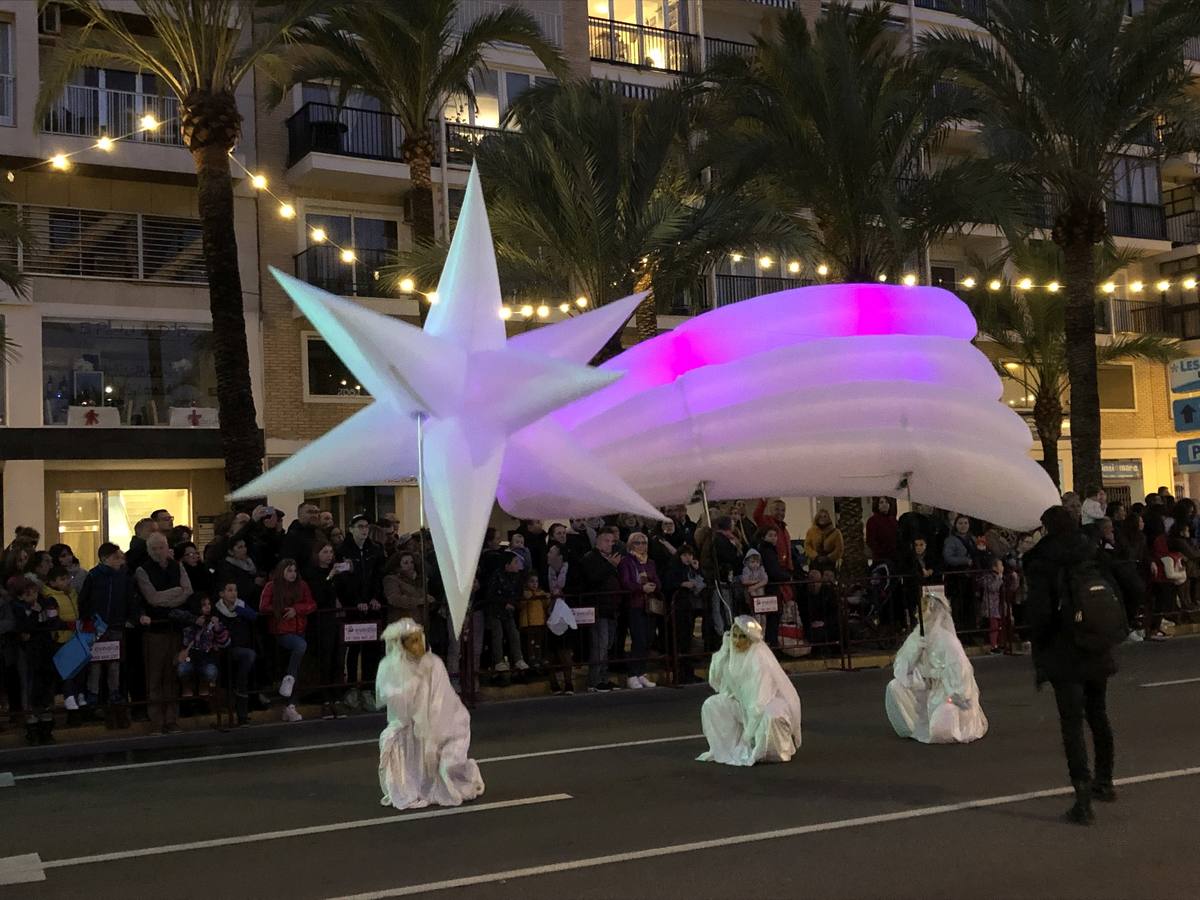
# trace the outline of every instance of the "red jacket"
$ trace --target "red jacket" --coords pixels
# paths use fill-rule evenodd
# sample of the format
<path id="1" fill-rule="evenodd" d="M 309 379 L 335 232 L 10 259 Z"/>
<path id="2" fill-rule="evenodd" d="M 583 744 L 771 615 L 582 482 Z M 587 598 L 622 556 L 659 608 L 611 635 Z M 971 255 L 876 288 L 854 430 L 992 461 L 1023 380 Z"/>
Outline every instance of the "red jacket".
<path id="1" fill-rule="evenodd" d="M 760 499 L 755 508 L 753 519 L 760 529 L 767 528 L 773 528 L 777 531 L 776 548 L 781 566 L 790 572 L 794 568 L 791 550 L 791 538 L 785 524 L 774 517 L 765 514 L 766 499 Z"/>
<path id="2" fill-rule="evenodd" d="M 295 617 L 288 619 L 281 617 L 276 619 L 273 613 L 274 580 L 268 581 L 261 592 L 259 612 L 266 617 L 269 632 L 274 635 L 297 634 L 303 636 L 306 629 L 306 617 L 315 611 L 317 607 L 307 583 L 300 579 L 296 579 L 300 589 L 300 597 L 291 607 L 296 613 Z"/>
<path id="3" fill-rule="evenodd" d="M 893 515 L 876 512 L 868 520 L 866 526 L 866 542 L 871 553 L 872 562 L 877 563 L 884 561 L 897 561 L 898 521 Z"/>

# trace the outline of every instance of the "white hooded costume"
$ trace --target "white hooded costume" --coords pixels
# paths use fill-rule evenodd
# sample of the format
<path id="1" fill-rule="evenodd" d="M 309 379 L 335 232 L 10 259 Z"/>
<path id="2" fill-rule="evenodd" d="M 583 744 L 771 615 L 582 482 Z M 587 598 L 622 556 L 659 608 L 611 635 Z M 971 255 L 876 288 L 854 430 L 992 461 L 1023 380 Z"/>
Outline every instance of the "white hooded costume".
<path id="1" fill-rule="evenodd" d="M 979 692 L 972 665 L 957 637 L 948 601 L 941 588 L 925 588 L 923 600 L 924 637 L 918 624 L 904 642 L 894 661 L 894 678 L 886 687 L 885 706 L 889 720 L 898 735 L 925 743 L 967 743 L 985 736 L 989 723 L 981 707 Z"/>
<path id="2" fill-rule="evenodd" d="M 453 689 L 442 660 L 427 650 L 417 658 L 402 645 L 404 637 L 424 632 L 411 618 L 404 618 L 387 627 L 383 634 L 387 652 L 377 671 L 376 692 L 378 706 L 387 708 L 388 724 L 379 737 L 379 777 L 382 794 L 381 805 L 404 809 L 433 805 L 456 806 L 483 794 L 484 785 L 476 762 L 469 758 L 470 715 Z"/>
<path id="3" fill-rule="evenodd" d="M 790 760 L 801 744 L 801 703 L 795 688 L 763 639 L 762 627 L 753 617 L 744 615 L 735 620 L 734 627 L 749 638 L 749 648 L 739 652 L 733 644 L 733 632 L 724 634 L 721 648 L 712 657 L 708 674 L 710 686 L 719 693 L 705 700 L 701 711 L 702 727 L 710 748 L 697 759 L 739 766 L 751 766 L 760 761 L 783 762 Z"/>

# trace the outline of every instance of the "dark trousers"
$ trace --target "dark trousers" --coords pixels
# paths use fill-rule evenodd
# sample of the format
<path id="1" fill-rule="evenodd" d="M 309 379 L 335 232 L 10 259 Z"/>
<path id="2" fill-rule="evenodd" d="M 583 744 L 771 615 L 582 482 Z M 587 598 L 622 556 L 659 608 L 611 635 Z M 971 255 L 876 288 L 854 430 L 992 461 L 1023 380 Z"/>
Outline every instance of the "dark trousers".
<path id="1" fill-rule="evenodd" d="M 1057 682 L 1053 685 L 1059 713 L 1062 738 L 1072 782 L 1089 781 L 1092 776 L 1089 770 L 1087 748 L 1084 732 L 1085 719 L 1092 733 L 1095 752 L 1095 779 L 1106 784 L 1112 780 L 1114 761 L 1114 740 L 1106 709 L 1107 678 L 1078 682 Z"/>
<path id="2" fill-rule="evenodd" d="M 650 623 L 645 608 L 631 608 L 626 611 L 627 620 L 631 638 L 631 642 L 627 674 L 632 677 L 644 675 L 646 671 L 646 659 L 649 648 L 649 635 Z"/>
<path id="3" fill-rule="evenodd" d="M 340 624 L 329 615 L 329 623 L 319 622 L 316 628 L 311 630 L 316 644 L 320 683 L 326 686 L 323 692 L 324 702 L 331 703 L 339 701 L 344 679 L 340 638 Z M 310 638 L 310 646 L 314 641 Z"/>
<path id="4" fill-rule="evenodd" d="M 176 723 L 178 715 L 179 684 L 176 668 L 176 658 L 181 648 L 181 633 L 173 631 L 147 632 L 143 634 L 143 643 L 147 699 L 149 703 L 148 712 L 152 726 L 159 729 Z"/>
<path id="5" fill-rule="evenodd" d="M 676 655 L 676 679 L 681 682 L 692 680 L 695 676 L 695 658 L 691 656 L 696 616 L 703 616 L 703 610 L 693 608 L 691 595 L 685 591 L 681 591 L 676 597 L 672 605 L 672 611 L 674 622 L 674 651 Z"/>

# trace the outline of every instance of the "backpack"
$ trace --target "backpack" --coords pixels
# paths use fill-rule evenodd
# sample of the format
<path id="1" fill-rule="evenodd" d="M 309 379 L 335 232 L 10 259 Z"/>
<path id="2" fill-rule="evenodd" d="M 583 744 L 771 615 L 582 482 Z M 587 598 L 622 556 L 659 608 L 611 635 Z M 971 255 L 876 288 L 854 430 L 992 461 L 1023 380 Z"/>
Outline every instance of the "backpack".
<path id="1" fill-rule="evenodd" d="M 1066 628 L 1076 646 L 1087 653 L 1101 653 L 1124 641 L 1128 635 L 1128 626 L 1123 603 L 1111 583 L 1090 564 L 1083 564 L 1064 572 L 1063 588 L 1060 592 L 1060 611 Z"/>

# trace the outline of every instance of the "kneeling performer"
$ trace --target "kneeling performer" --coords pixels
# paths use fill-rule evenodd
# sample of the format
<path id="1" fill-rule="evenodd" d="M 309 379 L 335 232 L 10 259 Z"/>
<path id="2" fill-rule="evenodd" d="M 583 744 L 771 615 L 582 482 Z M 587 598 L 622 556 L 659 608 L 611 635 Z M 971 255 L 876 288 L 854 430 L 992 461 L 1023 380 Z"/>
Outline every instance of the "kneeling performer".
<path id="1" fill-rule="evenodd" d="M 940 588 L 926 590 L 922 599 L 923 636 L 919 624 L 906 639 L 894 660 L 894 678 L 886 687 L 885 706 L 889 720 L 898 735 L 925 743 L 968 743 L 983 737 L 988 730 L 988 721 L 980 705 L 979 692 L 972 665 L 957 637 L 948 601 Z"/>
<path id="2" fill-rule="evenodd" d="M 470 715 L 453 689 L 442 660 L 427 650 L 423 628 L 410 618 L 404 618 L 388 626 L 382 635 L 386 646 L 386 657 L 379 665 L 376 682 L 377 704 L 387 709 L 388 724 L 379 737 L 379 777 L 382 793 L 381 805 L 401 809 L 417 808 L 430 805 L 455 806 L 482 795 L 485 787 L 476 762 L 469 758 Z"/>
<path id="3" fill-rule="evenodd" d="M 709 668 L 709 683 L 718 693 L 705 701 L 701 713 L 703 730 L 710 750 L 700 756 L 698 760 L 750 767 L 757 762 L 787 762 L 801 745 L 801 705 L 796 689 L 763 639 L 763 627 L 751 616 L 743 615 L 736 618 L 731 631 L 724 635 L 722 646 L 713 656 Z"/>

